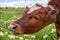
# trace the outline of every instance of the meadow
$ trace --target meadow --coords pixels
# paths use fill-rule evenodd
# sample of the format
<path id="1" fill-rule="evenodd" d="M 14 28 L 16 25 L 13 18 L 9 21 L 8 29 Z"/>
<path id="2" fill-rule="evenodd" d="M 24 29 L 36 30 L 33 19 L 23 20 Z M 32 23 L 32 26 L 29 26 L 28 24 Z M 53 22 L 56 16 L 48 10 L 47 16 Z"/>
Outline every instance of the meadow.
<path id="1" fill-rule="evenodd" d="M 11 32 L 8 28 L 9 24 L 13 22 L 14 21 L 15 21 L 20 18 L 21 18 L 24 10 L 23 8 L 0 8 L 0 40 L 57 40 L 56 28 L 55 27 L 54 23 L 51 24 L 47 26 L 43 29 L 36 33 L 32 34 L 28 35 L 30 34 L 26 35 L 28 34 L 20 35 L 16 36 L 11 34 Z"/>

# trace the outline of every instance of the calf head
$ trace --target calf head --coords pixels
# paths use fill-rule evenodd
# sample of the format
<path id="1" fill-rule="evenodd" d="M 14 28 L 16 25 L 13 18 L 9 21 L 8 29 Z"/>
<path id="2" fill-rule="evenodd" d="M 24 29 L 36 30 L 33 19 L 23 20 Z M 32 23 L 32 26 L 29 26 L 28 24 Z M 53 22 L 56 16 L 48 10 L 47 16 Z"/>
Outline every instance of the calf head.
<path id="1" fill-rule="evenodd" d="M 16 21 L 14 22 L 9 26 L 10 30 L 11 30 L 16 33 L 23 34 L 31 34 L 37 32 L 43 28 L 47 25 L 53 22 L 56 17 L 57 13 L 58 15 L 58 10 L 57 9 L 53 9 L 55 8 L 49 5 L 48 7 L 44 7 L 40 5 L 40 6 L 36 4 L 35 6 L 34 4 L 34 6 L 30 8 L 26 7 L 25 11 L 24 12 L 22 17 Z"/>

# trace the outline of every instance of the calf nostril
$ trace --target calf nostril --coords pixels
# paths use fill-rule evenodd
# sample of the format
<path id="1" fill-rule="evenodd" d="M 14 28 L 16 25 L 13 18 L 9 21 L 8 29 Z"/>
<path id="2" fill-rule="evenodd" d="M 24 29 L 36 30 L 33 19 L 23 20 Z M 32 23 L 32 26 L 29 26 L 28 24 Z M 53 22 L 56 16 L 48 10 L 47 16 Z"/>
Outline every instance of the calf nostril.
<path id="1" fill-rule="evenodd" d="M 18 27 L 16 26 L 14 27 L 12 28 L 15 29 Z"/>

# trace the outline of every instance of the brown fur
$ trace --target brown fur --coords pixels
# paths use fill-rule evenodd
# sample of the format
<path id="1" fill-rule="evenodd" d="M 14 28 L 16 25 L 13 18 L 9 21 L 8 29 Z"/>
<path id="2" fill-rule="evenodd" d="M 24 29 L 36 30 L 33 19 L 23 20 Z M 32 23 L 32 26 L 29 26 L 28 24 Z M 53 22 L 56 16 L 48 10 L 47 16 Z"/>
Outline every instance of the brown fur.
<path id="1" fill-rule="evenodd" d="M 58 9 L 60 11 L 60 0 L 51 0 L 49 3 L 49 5 L 51 5 Z M 56 23 L 56 27 L 58 36 L 60 36 L 60 13 L 59 11 L 58 13 Z"/>
<path id="2" fill-rule="evenodd" d="M 26 8 L 26 9 L 21 19 L 18 20 L 13 23 L 13 25 L 16 25 L 17 27 L 14 32 L 16 33 L 25 34 L 29 34 L 37 32 L 43 28 L 47 25 L 53 22 L 54 22 L 55 16 L 56 14 L 57 16 L 57 10 L 53 10 L 48 7 L 42 7 L 41 5 L 41 8 L 32 12 L 31 14 L 27 14 L 27 13 L 29 9 L 30 8 Z M 40 6 L 39 5 L 39 7 L 40 7 Z M 18 24 L 18 25 L 17 26 L 17 24 Z M 19 25 L 20 25 L 20 26 L 19 27 Z"/>
<path id="3" fill-rule="evenodd" d="M 48 5 L 52 5 L 55 8 L 55 10 L 52 10 L 49 8 L 49 6 L 48 7 L 43 7 L 41 5 L 40 6 L 36 4 L 37 6 L 42 7 L 42 8 L 39 9 L 34 11 L 31 14 L 27 14 L 28 11 L 29 11 L 30 8 L 26 7 L 26 8 L 23 14 L 22 18 L 14 22 L 13 25 L 16 25 L 18 27 L 15 29 L 15 31 L 14 31 L 15 33 L 19 33 L 19 34 L 31 34 L 32 33 L 38 32 L 39 30 L 43 29 L 45 26 L 50 24 L 53 23 L 56 18 L 56 22 L 55 23 L 56 24 L 57 34 L 60 36 L 60 13 L 59 10 L 60 10 L 60 0 L 51 0 Z M 15 24 L 18 24 L 18 25 Z M 19 25 L 19 26 L 18 26 Z"/>

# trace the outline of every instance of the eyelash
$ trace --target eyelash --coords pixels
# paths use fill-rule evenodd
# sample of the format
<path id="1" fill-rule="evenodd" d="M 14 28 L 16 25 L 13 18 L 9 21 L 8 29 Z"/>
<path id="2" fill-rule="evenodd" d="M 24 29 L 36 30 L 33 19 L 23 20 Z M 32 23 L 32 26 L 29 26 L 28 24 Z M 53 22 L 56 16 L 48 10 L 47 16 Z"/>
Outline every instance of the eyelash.
<path id="1" fill-rule="evenodd" d="M 33 16 L 28 17 L 31 19 L 32 18 L 36 20 L 40 20 L 37 18 L 39 17 Z"/>
<path id="2" fill-rule="evenodd" d="M 38 18 L 36 17 L 33 18 L 36 20 L 38 20 Z"/>

